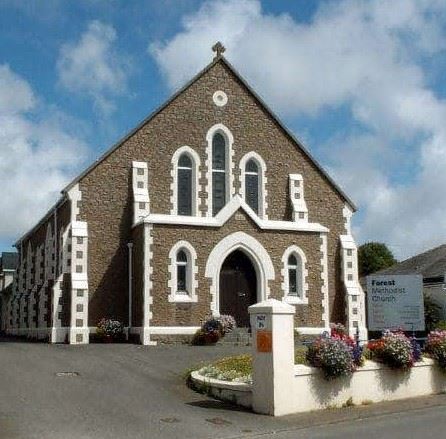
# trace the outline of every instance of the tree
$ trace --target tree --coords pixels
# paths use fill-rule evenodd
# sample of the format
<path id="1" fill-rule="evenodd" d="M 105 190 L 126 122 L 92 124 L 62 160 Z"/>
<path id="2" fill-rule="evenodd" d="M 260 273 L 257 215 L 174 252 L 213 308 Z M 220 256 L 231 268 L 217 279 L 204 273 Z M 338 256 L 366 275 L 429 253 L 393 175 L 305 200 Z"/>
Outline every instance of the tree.
<path id="1" fill-rule="evenodd" d="M 384 243 L 374 242 L 370 242 L 364 244 L 359 247 L 358 252 L 359 276 L 366 276 L 382 269 L 392 266 L 397 262 L 392 253 Z"/>

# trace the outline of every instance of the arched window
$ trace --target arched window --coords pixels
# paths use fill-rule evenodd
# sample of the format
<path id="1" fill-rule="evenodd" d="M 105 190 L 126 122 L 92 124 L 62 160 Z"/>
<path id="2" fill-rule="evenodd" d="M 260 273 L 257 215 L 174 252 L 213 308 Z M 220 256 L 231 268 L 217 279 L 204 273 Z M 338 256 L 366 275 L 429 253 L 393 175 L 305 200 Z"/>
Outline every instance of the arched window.
<path id="1" fill-rule="evenodd" d="M 291 254 L 288 259 L 288 295 L 293 296 L 300 296 L 299 287 L 300 282 L 299 281 L 300 269 L 297 258 L 296 258 L 295 254 Z"/>
<path id="2" fill-rule="evenodd" d="M 306 281 L 308 274 L 306 266 L 307 261 L 304 253 L 301 248 L 295 245 L 291 245 L 284 253 L 282 259 L 283 267 L 282 272 L 283 280 L 282 287 L 285 300 L 291 303 L 299 303 L 308 304 L 308 285 Z"/>
<path id="3" fill-rule="evenodd" d="M 214 217 L 225 205 L 227 196 L 226 166 L 227 164 L 226 149 L 226 143 L 225 139 L 221 133 L 217 132 L 213 137 L 212 142 L 212 212 Z"/>
<path id="4" fill-rule="evenodd" d="M 188 258 L 186 252 L 182 249 L 178 251 L 176 258 L 177 282 L 177 294 L 188 294 L 188 279 Z"/>
<path id="5" fill-rule="evenodd" d="M 251 207 L 254 212 L 259 213 L 259 171 L 258 166 L 254 159 L 250 159 L 246 164 L 245 169 L 245 199 L 247 204 Z"/>
<path id="6" fill-rule="evenodd" d="M 198 298 L 196 293 L 198 286 L 197 276 L 198 268 L 196 263 L 197 259 L 197 255 L 195 250 L 189 242 L 183 240 L 176 243 L 171 249 L 169 253 L 169 273 L 168 286 L 170 291 L 168 298 L 168 302 L 197 302 Z"/>
<path id="7" fill-rule="evenodd" d="M 178 186 L 177 191 L 177 197 L 178 215 L 186 215 L 191 216 L 193 211 L 193 184 L 192 177 L 193 179 L 192 159 L 187 153 L 183 153 L 180 157 L 178 163 L 178 178 L 177 182 Z"/>

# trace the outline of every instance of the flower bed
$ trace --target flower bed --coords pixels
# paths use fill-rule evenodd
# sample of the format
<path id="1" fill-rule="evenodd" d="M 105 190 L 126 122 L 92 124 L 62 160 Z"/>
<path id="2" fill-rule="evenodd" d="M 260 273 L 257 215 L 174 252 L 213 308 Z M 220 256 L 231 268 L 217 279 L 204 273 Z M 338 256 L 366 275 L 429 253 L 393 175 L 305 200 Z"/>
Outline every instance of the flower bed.
<path id="1" fill-rule="evenodd" d="M 446 330 L 437 330 L 430 333 L 425 347 L 425 351 L 430 357 L 434 359 L 440 368 L 444 371 L 446 371 Z"/>
<path id="2" fill-rule="evenodd" d="M 322 369 L 325 377 L 328 380 L 351 375 L 357 367 L 363 363 L 362 348 L 356 344 L 354 340 L 346 334 L 345 328 L 340 324 L 334 324 L 331 328 L 330 337 L 322 336 L 315 340 L 309 347 L 307 355 L 307 360 L 310 365 Z"/>
<path id="3" fill-rule="evenodd" d="M 394 369 L 410 369 L 415 363 L 421 359 L 421 351 L 420 347 L 416 341 L 407 337 L 401 330 L 393 331 L 385 330 L 381 339 L 372 341 L 367 344 L 371 359 L 382 363 Z"/>

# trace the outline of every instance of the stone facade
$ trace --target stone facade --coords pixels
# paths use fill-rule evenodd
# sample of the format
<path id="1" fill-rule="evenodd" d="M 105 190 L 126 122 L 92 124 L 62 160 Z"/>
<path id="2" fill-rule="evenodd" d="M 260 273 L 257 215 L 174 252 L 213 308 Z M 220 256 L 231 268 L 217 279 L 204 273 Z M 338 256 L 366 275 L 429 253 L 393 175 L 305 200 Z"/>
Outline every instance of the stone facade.
<path id="1" fill-rule="evenodd" d="M 54 253 L 55 285 L 60 284 L 52 314 L 66 334 L 78 323 L 82 329 L 70 335 L 70 342 L 88 342 L 88 332 L 102 316 L 120 319 L 146 342 L 163 331 L 155 328 L 196 328 L 204 317 L 215 311 L 212 307 L 212 280 L 205 276 L 206 265 L 213 248 L 226 237 L 237 232 L 244 232 L 261 245 L 269 255 L 275 275 L 263 285 L 273 298 L 283 299 L 283 253 L 290 245 L 297 245 L 305 254 L 306 259 L 308 304 L 296 304 L 296 326 L 315 329 L 326 328 L 330 321 L 346 321 L 346 292 L 341 265 L 341 235 L 347 235 L 345 206 L 353 212 L 351 203 L 300 145 L 271 113 L 223 57 L 219 56 L 166 104 L 127 136 L 64 190 L 62 200 L 39 225 L 17 243 L 22 259 L 17 278 L 13 298 L 25 294 L 37 283 L 36 294 L 41 295 L 50 278 L 43 274 L 39 280 L 28 279 L 35 271 L 26 274 L 27 261 L 23 262 L 29 243 L 32 250 L 43 248 L 42 261 L 46 258 L 46 234 L 49 223 L 54 228 L 55 211 L 57 217 L 56 238 L 50 250 Z M 230 196 L 239 199 L 242 181 L 239 164 L 245 154 L 254 151 L 265 163 L 265 214 L 261 228 L 244 206 L 239 205 L 221 225 L 213 226 L 205 223 L 214 220 L 208 209 L 210 196 L 207 192 L 210 175 L 207 134 L 213 126 L 224 126 L 233 138 L 230 162 L 231 183 Z M 172 158 L 177 150 L 185 145 L 192 149 L 199 157 L 196 222 L 189 224 L 173 214 Z M 196 252 L 197 301 L 180 303 L 169 301 L 169 251 L 177 242 L 185 239 Z M 290 196 L 290 175 L 298 175 L 305 187 L 305 212 L 300 220 Z M 131 274 L 132 320 L 129 325 L 129 250 L 127 243 L 133 241 Z M 135 174 L 148 179 L 147 192 L 135 192 Z M 74 300 L 78 290 L 84 290 L 88 296 L 87 304 L 77 307 Z M 86 256 L 83 275 L 78 274 L 77 256 Z M 81 230 L 85 240 L 72 240 L 74 230 Z M 84 309 L 82 318 L 72 317 L 73 309 Z M 75 242 L 89 243 L 83 250 L 75 246 Z M 18 325 L 10 321 L 9 329 L 13 333 Z M 138 163 L 147 169 L 139 174 Z M 163 222 L 160 218 L 171 215 L 171 220 Z M 164 335 L 171 335 L 175 330 L 164 330 Z M 47 319 L 49 328 L 56 324 Z M 54 311 L 58 303 L 62 309 Z M 186 333 L 180 329 L 178 335 Z"/>

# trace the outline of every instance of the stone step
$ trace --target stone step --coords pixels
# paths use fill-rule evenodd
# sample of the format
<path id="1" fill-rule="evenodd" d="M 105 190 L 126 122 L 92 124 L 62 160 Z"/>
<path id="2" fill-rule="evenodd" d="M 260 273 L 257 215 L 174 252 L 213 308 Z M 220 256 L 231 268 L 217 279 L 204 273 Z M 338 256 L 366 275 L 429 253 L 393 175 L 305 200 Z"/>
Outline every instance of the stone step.
<path id="1" fill-rule="evenodd" d="M 231 345 L 246 346 L 251 345 L 251 333 L 249 332 L 249 328 L 236 328 L 231 332 L 227 334 L 220 340 L 219 340 L 218 344 L 223 345 Z"/>

